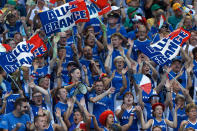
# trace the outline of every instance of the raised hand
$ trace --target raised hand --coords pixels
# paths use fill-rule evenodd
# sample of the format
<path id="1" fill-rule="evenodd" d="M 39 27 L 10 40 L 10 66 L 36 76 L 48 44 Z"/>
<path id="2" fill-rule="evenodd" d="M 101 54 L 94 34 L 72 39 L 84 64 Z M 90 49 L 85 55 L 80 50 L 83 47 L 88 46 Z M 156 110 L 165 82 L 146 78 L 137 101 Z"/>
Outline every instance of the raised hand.
<path id="1" fill-rule="evenodd" d="M 84 65 L 83 64 L 82 68 L 85 74 L 87 74 L 88 71 L 87 70 L 86 66 Z"/>
<path id="2" fill-rule="evenodd" d="M 12 93 L 12 91 L 8 92 L 4 95 L 4 100 L 6 100 Z"/>
<path id="3" fill-rule="evenodd" d="M 73 45 L 72 43 L 71 47 L 75 55 L 76 53 L 77 55 L 77 49 L 74 43 Z"/>
<path id="4" fill-rule="evenodd" d="M 125 75 L 128 70 L 128 67 L 124 68 L 122 70 L 122 75 Z"/>
<path id="5" fill-rule="evenodd" d="M 135 106 L 134 110 L 132 111 L 136 111 L 140 113 L 142 112 L 142 108 L 139 106 Z"/>
<path id="6" fill-rule="evenodd" d="M 115 92 L 115 88 L 111 87 L 107 90 L 107 94 L 113 94 Z"/>
<path id="7" fill-rule="evenodd" d="M 39 115 L 43 115 L 44 113 L 43 109 L 41 108 L 43 107 L 39 107 L 38 114 Z"/>
<path id="8" fill-rule="evenodd" d="M 34 88 L 36 86 L 34 82 L 30 82 L 29 85 L 30 88 Z"/>
<path id="9" fill-rule="evenodd" d="M 122 104 L 121 106 L 121 110 L 125 111 L 127 106 L 125 105 L 127 104 Z"/>
<path id="10" fill-rule="evenodd" d="M 67 103 L 68 107 L 72 107 L 74 104 L 74 98 L 69 98 L 67 101 Z"/>
<path id="11" fill-rule="evenodd" d="M 110 54 L 112 54 L 113 50 L 113 45 L 111 44 L 107 46 L 109 53 Z"/>
<path id="12" fill-rule="evenodd" d="M 55 114 L 57 118 L 61 118 L 61 112 L 60 108 L 56 108 L 56 110 Z"/>
<path id="13" fill-rule="evenodd" d="M 128 41 L 129 44 L 131 48 L 133 47 L 134 41 L 129 38 Z"/>
<path id="14" fill-rule="evenodd" d="M 113 70 L 111 77 L 112 75 L 112 78 L 114 78 L 116 70 Z"/>

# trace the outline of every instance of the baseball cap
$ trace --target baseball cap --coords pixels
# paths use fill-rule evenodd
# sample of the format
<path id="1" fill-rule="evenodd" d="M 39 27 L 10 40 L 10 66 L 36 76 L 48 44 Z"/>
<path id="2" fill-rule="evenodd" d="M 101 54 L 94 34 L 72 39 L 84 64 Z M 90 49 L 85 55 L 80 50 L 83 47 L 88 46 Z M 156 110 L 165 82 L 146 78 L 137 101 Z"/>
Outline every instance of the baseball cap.
<path id="1" fill-rule="evenodd" d="M 120 17 L 118 13 L 112 12 L 110 13 L 106 16 L 111 17 L 119 18 Z"/>
<path id="2" fill-rule="evenodd" d="M 129 7 L 127 11 L 127 14 L 132 13 L 132 12 L 136 11 L 137 8 L 131 7 Z"/>
<path id="3" fill-rule="evenodd" d="M 181 6 L 182 8 L 181 4 L 177 3 L 174 3 L 172 7 L 173 11 L 174 11 L 180 8 Z"/>
<path id="4" fill-rule="evenodd" d="M 162 7 L 157 4 L 153 4 L 151 7 L 151 11 L 153 11 L 157 10 L 161 8 Z"/>
<path id="5" fill-rule="evenodd" d="M 182 57 L 180 56 L 176 56 L 176 57 L 172 59 L 172 63 L 176 61 L 182 62 Z"/>

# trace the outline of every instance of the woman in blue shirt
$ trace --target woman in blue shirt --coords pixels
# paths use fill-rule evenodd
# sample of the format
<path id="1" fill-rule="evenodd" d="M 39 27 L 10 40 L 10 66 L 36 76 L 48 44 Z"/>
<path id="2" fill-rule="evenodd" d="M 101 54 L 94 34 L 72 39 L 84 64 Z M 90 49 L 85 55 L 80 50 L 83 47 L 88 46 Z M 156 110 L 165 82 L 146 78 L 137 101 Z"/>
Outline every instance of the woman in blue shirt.
<path id="1" fill-rule="evenodd" d="M 151 119 L 147 122 L 144 121 L 144 117 L 141 109 L 139 107 L 138 111 L 140 111 L 141 119 L 140 117 L 141 121 L 142 129 L 147 129 L 151 128 L 155 126 L 159 126 L 162 127 L 162 131 L 167 131 L 167 126 L 170 126 L 172 128 L 176 128 L 177 126 L 177 109 L 179 108 L 175 107 L 174 117 L 173 120 L 175 121 L 170 121 L 167 119 L 163 119 L 163 112 L 165 107 L 164 106 L 162 103 L 157 103 L 152 106 L 153 110 L 153 117 L 154 115 L 153 119 Z"/>
<path id="2" fill-rule="evenodd" d="M 102 124 L 103 128 L 101 128 L 99 127 L 95 116 L 93 114 L 92 116 L 95 129 L 95 130 L 100 131 L 109 131 L 114 129 L 114 128 L 127 131 L 131 125 L 132 123 L 132 116 L 129 117 L 129 122 L 122 126 L 120 126 L 116 124 L 114 124 L 114 114 L 111 110 L 107 110 L 102 113 L 101 114 L 99 118 L 99 122 Z"/>
<path id="3" fill-rule="evenodd" d="M 186 106 L 186 110 L 185 111 L 188 117 L 188 120 L 186 120 L 182 121 L 180 126 L 179 131 L 183 131 L 183 130 L 191 127 L 195 129 L 197 129 L 197 106 L 193 103 L 191 103 Z"/>
<path id="4" fill-rule="evenodd" d="M 129 121 L 130 116 L 131 116 L 132 122 L 132 126 L 129 126 L 131 127 L 127 130 L 130 131 L 134 130 L 137 131 L 139 129 L 138 126 L 138 122 L 137 115 L 134 111 L 135 108 L 134 103 L 134 97 L 132 93 L 130 92 L 126 92 L 124 96 L 123 97 L 123 103 L 122 105 L 117 107 L 116 112 L 115 111 L 116 116 L 120 122 L 120 126 L 121 124 L 122 126 L 128 123 Z"/>

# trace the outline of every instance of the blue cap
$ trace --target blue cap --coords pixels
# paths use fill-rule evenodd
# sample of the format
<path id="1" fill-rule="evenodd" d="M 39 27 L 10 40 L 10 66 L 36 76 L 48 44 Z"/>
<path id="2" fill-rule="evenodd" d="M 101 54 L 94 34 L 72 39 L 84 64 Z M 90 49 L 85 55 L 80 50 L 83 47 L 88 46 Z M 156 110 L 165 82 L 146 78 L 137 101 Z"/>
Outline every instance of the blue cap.
<path id="1" fill-rule="evenodd" d="M 176 61 L 182 62 L 182 57 L 180 56 L 176 56 L 176 57 L 172 59 L 172 63 Z"/>

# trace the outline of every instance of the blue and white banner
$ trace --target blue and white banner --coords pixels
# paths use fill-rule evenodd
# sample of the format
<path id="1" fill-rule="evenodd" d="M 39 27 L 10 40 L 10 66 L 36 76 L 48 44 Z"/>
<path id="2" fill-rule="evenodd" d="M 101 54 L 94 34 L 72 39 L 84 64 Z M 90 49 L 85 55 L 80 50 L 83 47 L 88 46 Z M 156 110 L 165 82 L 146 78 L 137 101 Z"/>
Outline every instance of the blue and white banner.
<path id="1" fill-rule="evenodd" d="M 46 11 L 39 13 L 39 16 L 41 20 L 41 22 L 47 36 L 49 36 L 54 33 L 56 32 L 60 32 L 65 31 L 72 28 L 74 25 L 80 22 L 86 22 L 90 20 L 92 18 L 98 17 L 98 16 L 111 10 L 111 6 L 107 6 L 107 8 L 103 9 L 101 9 L 94 3 L 88 0 L 87 1 L 81 0 L 77 0 L 65 4 L 61 6 L 54 8 L 51 10 Z"/>
<path id="2" fill-rule="evenodd" d="M 12 73 L 18 69 L 18 68 L 22 66 L 26 66 L 30 67 L 34 58 L 37 56 L 39 56 L 43 55 L 46 51 L 46 46 L 43 41 L 42 42 L 38 36 L 39 35 L 34 35 L 29 41 L 25 41 L 21 42 L 17 45 L 15 49 L 14 48 L 11 52 L 5 53 L 6 54 L 0 56 L 1 61 L 0 62 L 0 66 L 8 73 Z M 33 40 L 36 39 L 37 39 L 37 41 Z"/>
<path id="3" fill-rule="evenodd" d="M 140 50 L 152 60 L 157 64 L 163 66 L 169 63 L 171 63 L 171 60 L 176 57 L 179 52 L 180 49 L 184 42 L 185 42 L 189 39 L 190 35 L 190 33 L 182 28 L 180 28 L 171 33 L 167 38 L 164 38 L 156 43 L 155 43 L 151 45 L 143 46 L 145 45 L 137 45 L 138 49 Z"/>

